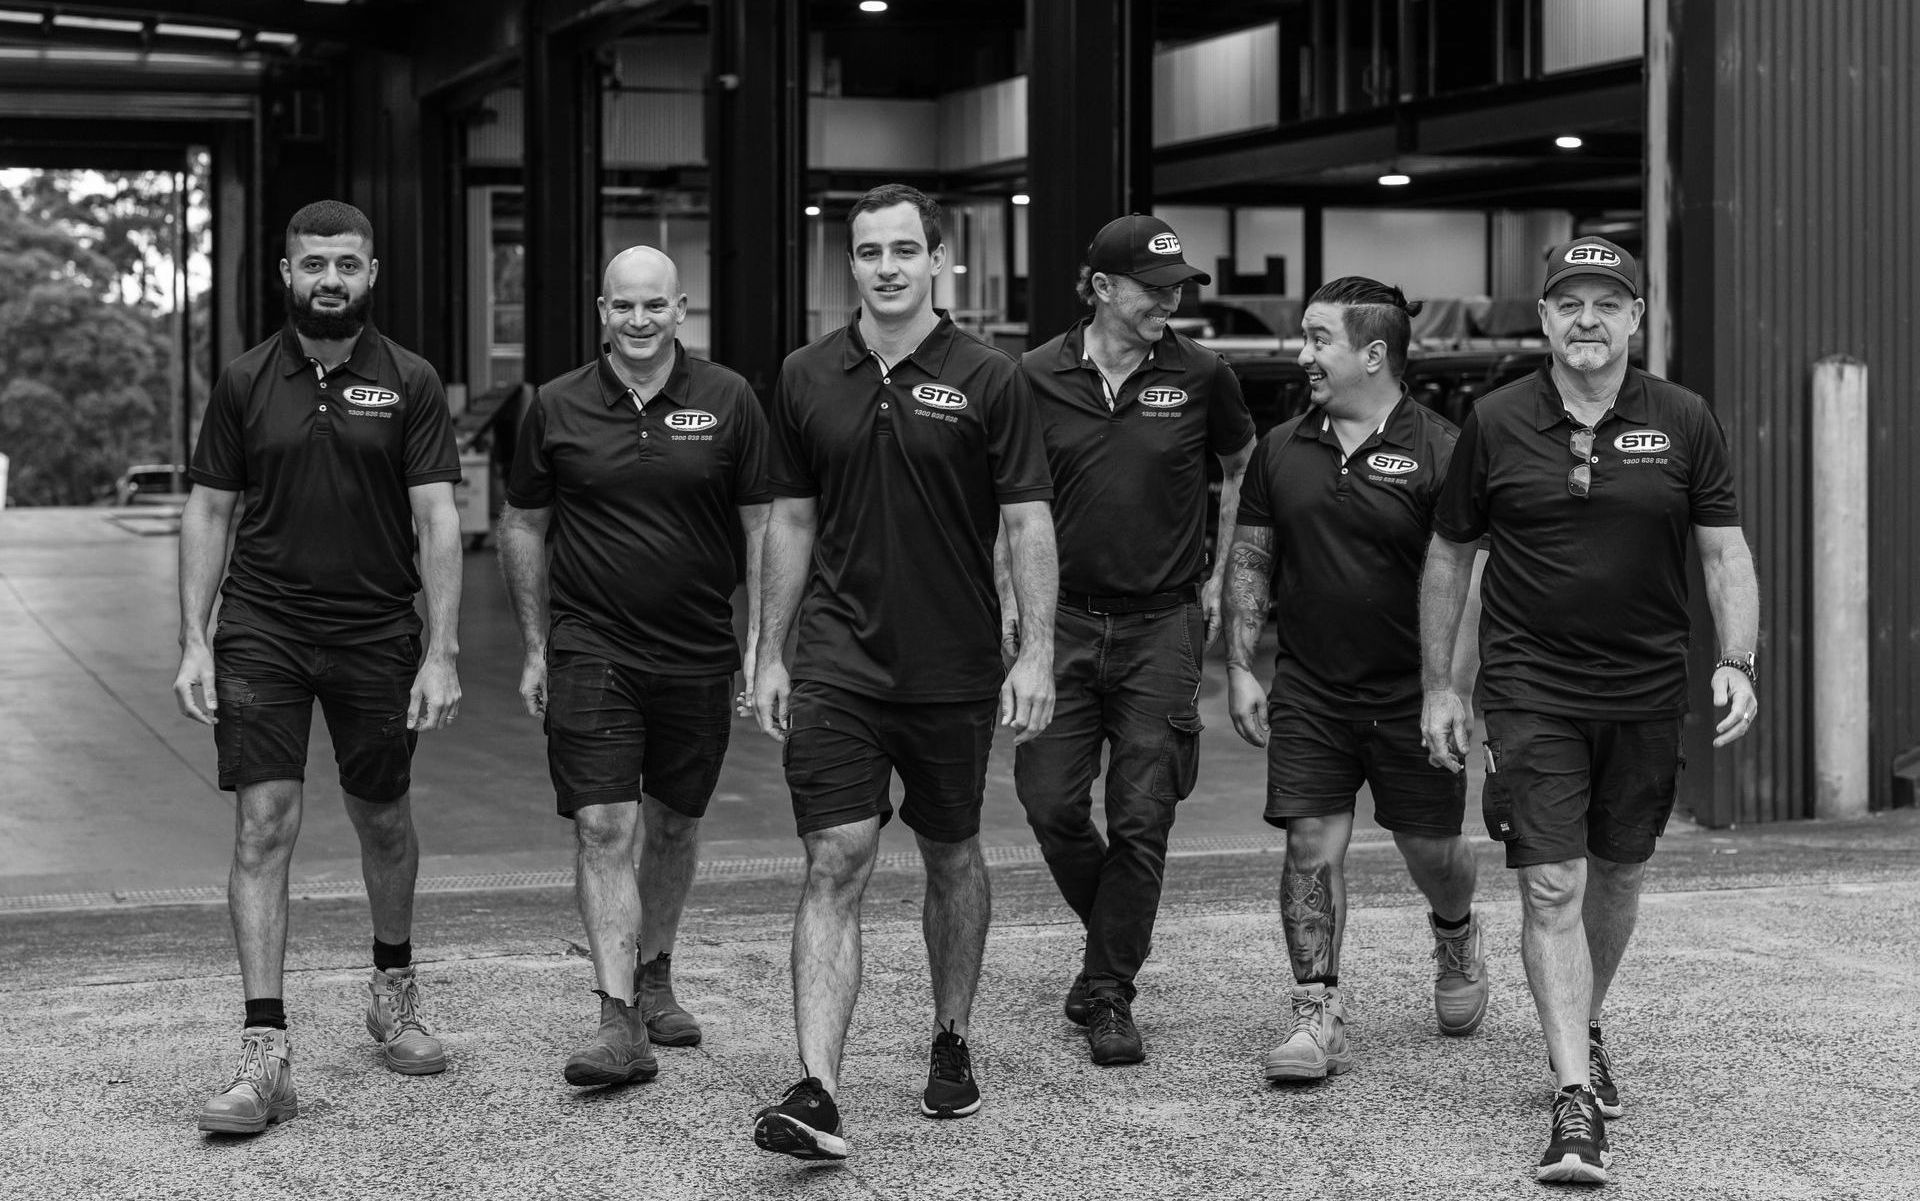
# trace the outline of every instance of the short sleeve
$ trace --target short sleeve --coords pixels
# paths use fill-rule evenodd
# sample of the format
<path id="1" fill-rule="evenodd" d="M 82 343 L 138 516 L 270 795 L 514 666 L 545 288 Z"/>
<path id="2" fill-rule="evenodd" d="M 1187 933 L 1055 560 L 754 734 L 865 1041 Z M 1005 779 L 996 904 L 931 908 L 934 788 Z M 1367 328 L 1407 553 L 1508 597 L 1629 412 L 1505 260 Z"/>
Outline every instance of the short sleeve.
<path id="1" fill-rule="evenodd" d="M 1692 440 L 1692 459 L 1688 489 L 1691 524 L 1698 526 L 1738 526 L 1740 522 L 1739 506 L 1733 485 L 1729 453 L 1723 429 L 1716 417 L 1702 402 L 1698 406 Z"/>
<path id="2" fill-rule="evenodd" d="M 189 475 L 194 483 L 225 491 L 242 491 L 247 487 L 248 477 L 242 434 L 242 403 L 232 372 L 221 373 L 211 390 L 189 469 Z"/>
<path id="3" fill-rule="evenodd" d="M 1208 434 L 1210 451 L 1217 456 L 1230 455 L 1241 450 L 1255 436 L 1255 427 L 1244 398 L 1239 379 L 1225 360 L 1217 360 L 1208 409 Z"/>
<path id="4" fill-rule="evenodd" d="M 1433 531 L 1453 543 L 1477 543 L 1487 531 L 1488 461 L 1478 408 L 1469 413 L 1452 450 L 1444 482 L 1440 488 L 1433 512 Z"/>
<path id="5" fill-rule="evenodd" d="M 772 496 L 798 498 L 813 497 L 820 495 L 820 486 L 804 448 L 790 355 L 788 363 L 784 364 L 776 385 L 769 425 L 767 449 L 768 486 Z"/>
<path id="6" fill-rule="evenodd" d="M 1449 424 L 1436 423 L 1427 449 L 1433 464 L 1425 499 L 1430 524 L 1437 507 L 1457 449 L 1459 432 Z"/>
<path id="7" fill-rule="evenodd" d="M 1278 454 L 1275 439 L 1271 435 L 1261 441 L 1256 448 L 1244 475 L 1236 517 L 1236 524 L 1257 527 L 1270 527 L 1273 523 L 1271 474 L 1277 464 Z"/>
<path id="8" fill-rule="evenodd" d="M 733 500 L 736 507 L 770 503 L 772 496 L 768 479 L 767 448 L 769 439 L 767 418 L 757 397 L 743 379 L 738 384 L 737 410 L 739 414 L 733 485 Z"/>
<path id="9" fill-rule="evenodd" d="M 515 440 L 513 460 L 509 471 L 506 498 L 508 504 L 523 510 L 546 508 L 553 504 L 555 493 L 554 475 L 546 441 L 547 425 L 547 401 L 543 394 L 537 392 L 523 420 Z"/>
<path id="10" fill-rule="evenodd" d="M 1038 410 L 1025 372 L 1009 362 L 1009 369 L 1002 377 L 986 416 L 987 448 L 993 474 L 996 500 L 1001 505 L 1053 499 L 1051 472 L 1045 453 L 1044 436 Z"/>
<path id="11" fill-rule="evenodd" d="M 408 487 L 429 483 L 457 481 L 460 477 L 459 459 L 454 440 L 451 414 L 438 376 L 432 369 L 423 367 L 418 377 L 413 380 L 408 405 L 405 452 L 405 482 Z"/>

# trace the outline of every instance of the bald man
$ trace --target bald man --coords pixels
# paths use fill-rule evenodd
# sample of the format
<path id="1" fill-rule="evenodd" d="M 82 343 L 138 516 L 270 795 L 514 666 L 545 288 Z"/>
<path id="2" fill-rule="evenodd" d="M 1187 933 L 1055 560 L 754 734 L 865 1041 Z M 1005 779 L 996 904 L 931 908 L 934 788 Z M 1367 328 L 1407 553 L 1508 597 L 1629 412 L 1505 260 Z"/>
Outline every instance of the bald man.
<path id="1" fill-rule="evenodd" d="M 526 651 L 518 690 L 530 716 L 544 718 L 557 811 L 575 824 L 578 899 L 595 965 L 600 1023 L 592 1040 L 566 1060 L 564 1078 L 582 1087 L 646 1081 L 658 1072 L 652 1045 L 696 1046 L 702 1028 L 674 997 L 669 961 L 697 857 L 697 833 L 728 746 L 732 717 L 742 702 L 733 673 L 753 674 L 758 616 L 760 547 L 771 500 L 765 476 L 766 418 L 747 382 L 726 368 L 688 355 L 675 336 L 689 305 L 672 260 L 654 248 L 634 246 L 608 263 L 598 304 L 604 354 L 541 387 L 521 429 L 498 532 L 500 562 Z M 744 656 L 735 638 L 733 599 L 742 566 L 743 536 L 748 610 Z"/>

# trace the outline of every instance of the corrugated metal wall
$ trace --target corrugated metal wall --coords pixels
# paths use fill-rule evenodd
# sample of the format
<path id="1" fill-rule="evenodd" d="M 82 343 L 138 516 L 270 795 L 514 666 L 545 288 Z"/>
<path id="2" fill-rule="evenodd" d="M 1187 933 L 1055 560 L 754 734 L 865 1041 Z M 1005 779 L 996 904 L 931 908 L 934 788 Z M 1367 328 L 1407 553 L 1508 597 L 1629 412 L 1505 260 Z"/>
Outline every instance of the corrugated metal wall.
<path id="1" fill-rule="evenodd" d="M 1716 754 L 1713 806 L 1720 816 L 1744 822 L 1812 816 L 1809 548 L 1811 370 L 1819 357 L 1847 352 L 1869 363 L 1871 423 L 1872 778 L 1874 807 L 1890 804 L 1892 757 L 1920 740 L 1920 561 L 1912 546 L 1920 519 L 1920 350 L 1913 319 L 1920 302 L 1914 207 L 1920 193 L 1919 18 L 1910 0 L 1686 0 L 1677 6 L 1685 108 L 1680 114 L 1683 190 L 1678 378 L 1707 392 L 1728 430 L 1761 584 L 1764 725 L 1757 736 Z"/>

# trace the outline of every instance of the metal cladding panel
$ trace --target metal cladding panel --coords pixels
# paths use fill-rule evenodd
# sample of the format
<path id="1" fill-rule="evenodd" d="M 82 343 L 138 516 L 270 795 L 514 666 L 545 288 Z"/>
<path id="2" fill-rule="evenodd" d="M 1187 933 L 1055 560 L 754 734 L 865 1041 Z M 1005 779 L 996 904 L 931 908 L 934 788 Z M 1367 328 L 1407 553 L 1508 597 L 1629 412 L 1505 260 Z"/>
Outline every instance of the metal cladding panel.
<path id="1" fill-rule="evenodd" d="M 1891 804 L 1891 760 L 1920 738 L 1920 556 L 1913 553 L 1920 501 L 1914 465 L 1920 458 L 1920 360 L 1913 315 L 1920 302 L 1912 203 L 1920 191 L 1920 136 L 1915 79 L 1920 73 L 1920 20 L 1909 0 L 1686 0 L 1713 5 L 1714 76 L 1712 232 L 1689 228 L 1684 236 L 1712 238 L 1712 279 L 1694 273 L 1684 286 L 1713 290 L 1711 331 L 1681 328 L 1682 340 L 1713 339 L 1707 391 L 1729 434 L 1747 534 L 1755 546 L 1761 593 L 1764 724 L 1755 736 L 1718 755 L 1713 808 L 1736 821 L 1769 821 L 1813 815 L 1810 573 L 1814 568 L 1809 538 L 1812 485 L 1809 445 L 1812 365 L 1827 354 L 1853 354 L 1869 364 L 1870 422 L 1872 805 Z M 1702 63 L 1696 48 L 1686 69 Z"/>

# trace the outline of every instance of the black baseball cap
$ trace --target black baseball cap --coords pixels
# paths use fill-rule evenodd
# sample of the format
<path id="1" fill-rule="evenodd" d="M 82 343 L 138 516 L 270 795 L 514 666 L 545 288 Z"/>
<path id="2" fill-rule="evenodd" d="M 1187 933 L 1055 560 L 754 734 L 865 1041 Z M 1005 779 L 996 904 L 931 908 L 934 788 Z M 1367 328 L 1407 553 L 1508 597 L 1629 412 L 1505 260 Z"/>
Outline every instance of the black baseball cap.
<path id="1" fill-rule="evenodd" d="M 1633 256 L 1615 243 L 1597 236 L 1587 236 L 1556 246 L 1549 254 L 1541 294 L 1543 298 L 1562 280 L 1583 275 L 1596 275 L 1611 279 L 1625 286 L 1635 298 L 1641 295 L 1638 280 L 1637 263 Z"/>
<path id="2" fill-rule="evenodd" d="M 1111 221 L 1099 231 L 1088 248 L 1086 264 L 1095 272 L 1130 276 L 1147 287 L 1161 287 L 1196 279 L 1202 285 L 1211 283 L 1211 276 L 1185 262 L 1178 237 L 1167 223 L 1154 217 L 1135 213 Z"/>

